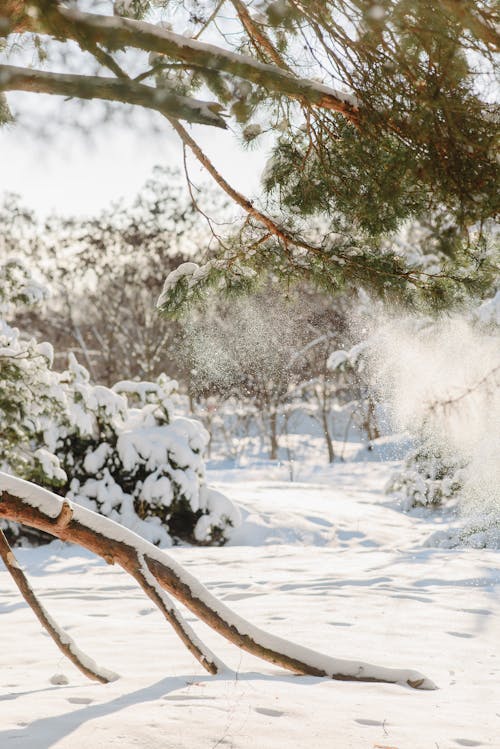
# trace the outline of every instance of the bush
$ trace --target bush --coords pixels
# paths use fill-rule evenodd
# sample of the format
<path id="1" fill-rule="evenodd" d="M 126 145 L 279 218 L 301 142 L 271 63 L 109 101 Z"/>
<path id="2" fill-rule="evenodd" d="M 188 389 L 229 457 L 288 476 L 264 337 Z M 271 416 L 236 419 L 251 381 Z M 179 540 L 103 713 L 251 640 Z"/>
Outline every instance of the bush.
<path id="1" fill-rule="evenodd" d="M 163 375 L 155 382 L 120 381 L 111 389 L 90 384 L 88 372 L 71 357 L 69 370 L 62 375 L 68 385 L 70 418 L 67 426 L 62 425 L 51 447 L 58 458 L 68 478 L 64 491 L 67 497 L 115 520 L 155 543 L 167 545 L 180 540 L 202 544 L 223 544 L 228 538 L 231 528 L 239 524 L 239 512 L 228 499 L 205 484 L 203 452 L 208 442 L 208 434 L 199 421 L 173 416 L 174 404 L 172 399 L 177 383 Z M 54 439 L 49 429 L 46 433 L 47 440 Z"/>
<path id="2" fill-rule="evenodd" d="M 463 486 L 461 467 L 444 458 L 442 454 L 430 445 L 424 443 L 408 454 L 401 470 L 393 475 L 386 489 L 388 493 L 394 494 L 401 504 L 403 510 L 407 511 L 417 506 L 430 507 L 437 507 L 456 496 Z"/>

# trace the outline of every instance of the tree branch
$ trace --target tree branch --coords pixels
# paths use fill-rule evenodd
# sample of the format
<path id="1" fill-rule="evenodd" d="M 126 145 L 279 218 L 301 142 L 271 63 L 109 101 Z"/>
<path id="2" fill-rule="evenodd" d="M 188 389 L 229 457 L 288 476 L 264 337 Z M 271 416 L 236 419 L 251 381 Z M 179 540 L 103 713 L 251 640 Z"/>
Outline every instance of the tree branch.
<path id="1" fill-rule="evenodd" d="M 268 57 L 277 66 L 286 70 L 291 73 L 292 72 L 272 43 L 266 33 L 261 29 L 257 25 L 250 14 L 246 5 L 242 0 L 230 0 L 233 5 L 242 24 L 249 37 L 255 45 L 264 50 Z"/>
<path id="2" fill-rule="evenodd" d="M 257 209 L 250 200 L 230 185 L 227 181 L 216 168 L 197 143 L 183 126 L 182 124 L 175 119 L 168 117 L 169 122 L 181 139 L 184 145 L 190 149 L 197 159 L 206 169 L 216 182 L 226 193 L 231 199 L 246 211 L 246 213 L 263 225 L 275 236 L 281 240 L 285 245 L 294 244 L 293 239 L 283 230 L 268 216 Z"/>
<path id="3" fill-rule="evenodd" d="M 58 627 L 46 611 L 35 595 L 26 577 L 19 566 L 3 532 L 0 529 L 0 556 L 26 602 L 33 611 L 46 631 L 61 651 L 84 675 L 93 680 L 105 683 L 118 679 L 117 675 L 110 671 L 100 668 L 89 658 L 78 649 L 72 638 Z M 66 504 L 62 504 L 60 518 L 66 520 L 65 511 Z M 64 529 L 64 522 L 57 524 L 58 519 L 56 519 L 56 527 Z"/>
<path id="4" fill-rule="evenodd" d="M 225 120 L 214 110 L 219 108 L 219 104 L 213 104 L 178 95 L 166 87 L 162 88 L 151 87 L 133 81 L 129 79 L 55 73 L 7 65 L 0 65 L 0 90 L 7 91 L 13 90 L 67 96 L 86 99 L 98 99 L 137 105 L 157 111 L 166 116 L 226 129 Z"/>
<path id="5" fill-rule="evenodd" d="M 500 51 L 500 35 L 497 27 L 493 21 L 491 24 L 487 23 L 475 9 L 471 7 L 470 0 L 441 0 L 441 4 L 467 29 L 478 39 L 485 43 L 491 49 L 495 51 Z M 498 14 L 496 17 L 498 22 Z"/>
<path id="6" fill-rule="evenodd" d="M 214 596 L 194 577 L 165 553 L 127 529 L 110 520 L 74 503 L 68 503 L 74 514 L 65 526 L 56 523 L 65 500 L 49 491 L 4 473 L 0 473 L 0 517 L 20 522 L 55 535 L 63 540 L 78 544 L 111 562 L 116 562 L 136 579 L 138 574 L 144 574 L 144 564 L 161 587 L 176 597 L 203 621 L 235 645 L 260 658 L 294 672 L 341 680 L 398 683 L 421 689 L 435 689 L 435 684 L 417 672 L 376 666 L 365 663 L 333 658 L 290 642 L 261 630 L 233 612 Z"/>
<path id="7" fill-rule="evenodd" d="M 143 555 L 139 554 L 136 572 L 134 576 L 145 592 L 158 607 L 188 649 L 209 673 L 214 674 L 227 669 L 224 665 L 201 641 L 189 625 L 183 619 L 173 603 L 159 585 L 156 579 L 151 573 Z"/>
<path id="8" fill-rule="evenodd" d="M 268 91 L 302 101 L 304 98 L 312 105 L 338 112 L 352 120 L 357 120 L 358 103 L 355 97 L 311 80 L 298 77 L 273 65 L 260 62 L 249 56 L 237 54 L 214 45 L 205 44 L 145 22 L 81 12 L 54 4 L 47 8 L 44 3 L 44 10 L 33 23 L 33 31 L 43 32 L 80 42 L 82 38 L 104 46 L 111 51 L 130 47 L 165 55 L 171 58 L 220 72 L 226 72 L 264 87 Z"/>

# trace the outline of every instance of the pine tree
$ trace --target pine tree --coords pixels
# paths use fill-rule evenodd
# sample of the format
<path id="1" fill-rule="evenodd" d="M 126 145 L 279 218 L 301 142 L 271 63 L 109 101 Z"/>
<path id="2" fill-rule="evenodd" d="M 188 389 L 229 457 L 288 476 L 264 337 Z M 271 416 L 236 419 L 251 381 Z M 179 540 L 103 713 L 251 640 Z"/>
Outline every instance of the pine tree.
<path id="1" fill-rule="evenodd" d="M 460 291 L 481 288 L 495 270 L 484 248 L 484 226 L 498 211 L 497 119 L 488 88 L 499 43 L 493 0 L 442 0 L 438 7 L 428 0 L 261 1 L 255 8 L 239 0 L 221 4 L 211 0 L 169 1 L 121 0 L 107 6 L 107 16 L 89 13 L 55 0 L 7 0 L 1 5 L 5 63 L 0 64 L 0 89 L 7 92 L 19 90 L 142 106 L 161 113 L 218 184 L 248 214 L 244 232 L 217 254 L 218 263 L 197 277 L 196 283 L 218 282 L 221 276 L 231 288 L 247 288 L 251 269 L 259 276 L 265 269 L 289 280 L 306 276 L 333 291 L 349 283 L 374 287 L 383 295 L 422 296 L 444 305 Z M 269 204 L 265 211 L 233 188 L 215 168 L 182 121 L 223 128 L 239 128 L 242 142 L 253 143 L 264 133 L 272 133 L 274 151 L 262 180 Z M 380 242 L 382 236 L 411 220 L 425 220 L 431 225 L 443 256 L 439 272 L 429 274 Z M 33 45 L 44 65 L 30 68 L 17 64 L 19 39 Z M 50 72 L 53 38 L 63 45 L 63 72 Z M 185 291 L 173 287 L 165 306 Z M 10 119 L 5 100 L 1 101 L 2 119 Z M 176 33 L 171 26 L 189 26 L 187 34 Z M 319 229 L 313 222 L 320 217 L 329 223 Z M 204 44 L 202 34 L 219 44 Z M 232 35 L 223 34 L 229 22 Z M 70 44 L 76 40 L 80 54 Z"/>

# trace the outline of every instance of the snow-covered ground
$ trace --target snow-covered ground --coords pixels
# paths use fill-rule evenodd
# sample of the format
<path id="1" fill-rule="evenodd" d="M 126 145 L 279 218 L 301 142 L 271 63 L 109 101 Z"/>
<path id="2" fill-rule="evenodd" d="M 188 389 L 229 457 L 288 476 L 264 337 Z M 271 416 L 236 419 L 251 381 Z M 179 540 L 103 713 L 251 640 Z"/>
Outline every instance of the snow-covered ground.
<path id="1" fill-rule="evenodd" d="M 46 607 L 92 658 L 121 674 L 120 680 L 104 686 L 89 682 L 63 658 L 20 597 L 6 572 L 0 571 L 0 618 L 3 647 L 0 652 L 0 747 L 76 749 L 124 748 L 159 749 L 211 749 L 217 747 L 279 749 L 310 747 L 314 749 L 445 749 L 500 746 L 500 577 L 497 552 L 490 550 L 441 550 L 422 546 L 443 521 L 433 516 L 411 517 L 400 512 L 382 491 L 392 465 L 374 461 L 341 464 L 322 470 L 299 467 L 294 484 L 288 481 L 289 467 L 263 465 L 238 469 L 211 469 L 209 480 L 242 506 L 244 523 L 225 548 L 178 548 L 168 551 L 238 613 L 270 631 L 335 656 L 359 659 L 384 665 L 419 669 L 439 685 L 439 691 L 417 691 L 397 685 L 350 683 L 295 676 L 241 652 L 201 624 L 194 625 L 210 647 L 234 670 L 229 674 L 207 677 L 131 578 L 80 549 L 55 542 L 48 547 L 19 550 L 18 556 Z"/>

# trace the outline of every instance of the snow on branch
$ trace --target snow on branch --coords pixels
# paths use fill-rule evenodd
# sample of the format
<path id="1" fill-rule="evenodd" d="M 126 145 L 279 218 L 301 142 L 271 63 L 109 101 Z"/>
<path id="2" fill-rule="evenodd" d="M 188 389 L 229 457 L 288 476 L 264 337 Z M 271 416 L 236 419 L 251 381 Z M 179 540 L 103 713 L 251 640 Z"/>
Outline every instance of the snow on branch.
<path id="1" fill-rule="evenodd" d="M 265 632 L 233 612 L 208 591 L 200 582 L 165 553 L 124 527 L 77 504 L 69 503 L 72 513 L 65 512 L 66 524 L 57 523 L 65 501 L 60 497 L 31 483 L 0 472 L 0 517 L 23 523 L 56 536 L 63 540 L 78 544 L 104 558 L 110 563 L 117 563 L 136 579 L 141 578 L 148 588 L 148 595 L 171 615 L 170 604 L 159 595 L 156 583 L 175 597 L 203 621 L 235 645 L 258 657 L 296 673 L 342 680 L 397 683 L 420 689 L 435 689 L 433 682 L 416 671 L 382 667 L 362 662 L 333 658 Z M 206 648 L 195 639 L 194 645 L 217 668 L 217 663 Z M 145 571 L 146 565 L 155 583 Z M 184 625 L 183 634 L 189 635 Z"/>
<path id="2" fill-rule="evenodd" d="M 101 45 L 111 51 L 130 47 L 164 55 L 187 64 L 227 73 L 264 87 L 269 91 L 301 100 L 305 99 L 309 104 L 339 112 L 354 120 L 360 103 L 353 95 L 339 91 L 312 80 L 298 77 L 274 65 L 261 62 L 247 55 L 238 54 L 214 45 L 204 43 L 175 33 L 150 23 L 119 17 L 87 13 L 53 4 L 51 8 L 43 11 L 33 22 L 33 31 L 49 33 L 78 41 L 83 37 L 88 41 Z"/>
<path id="3" fill-rule="evenodd" d="M 187 622 L 183 619 L 173 603 L 161 587 L 150 571 L 143 554 L 138 554 L 138 568 L 135 577 L 145 592 L 159 608 L 189 650 L 209 673 L 214 674 L 227 670 L 226 666 L 210 651 L 198 637 Z"/>
<path id="4" fill-rule="evenodd" d="M 0 555 L 7 569 L 27 603 L 32 609 L 44 628 L 64 655 L 85 675 L 89 678 L 104 683 L 108 683 L 117 679 L 118 675 L 113 672 L 99 666 L 79 649 L 72 638 L 58 626 L 38 600 L 21 568 L 20 568 L 3 532 L 0 529 Z M 62 513 L 67 506 L 63 504 Z"/>
<path id="5" fill-rule="evenodd" d="M 22 91 L 67 96 L 85 99 L 98 99 L 142 106 L 159 112 L 165 116 L 201 124 L 210 125 L 224 129 L 226 125 L 225 121 L 212 107 L 218 108 L 218 104 L 202 101 L 175 93 L 166 86 L 152 87 L 127 79 L 85 75 L 63 74 L 1 64 L 0 69 L 0 91 Z"/>

